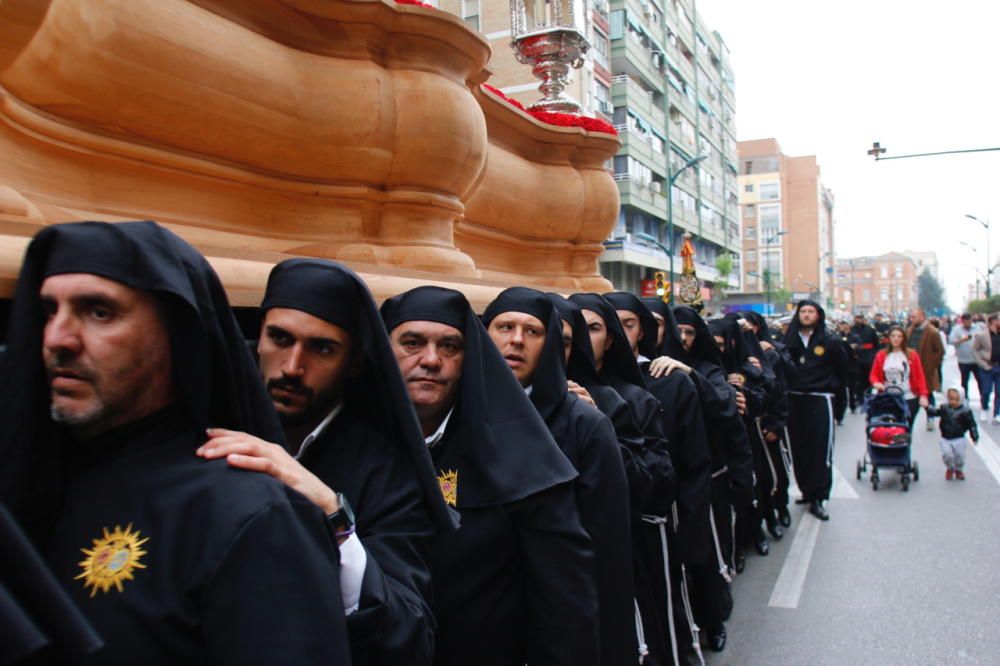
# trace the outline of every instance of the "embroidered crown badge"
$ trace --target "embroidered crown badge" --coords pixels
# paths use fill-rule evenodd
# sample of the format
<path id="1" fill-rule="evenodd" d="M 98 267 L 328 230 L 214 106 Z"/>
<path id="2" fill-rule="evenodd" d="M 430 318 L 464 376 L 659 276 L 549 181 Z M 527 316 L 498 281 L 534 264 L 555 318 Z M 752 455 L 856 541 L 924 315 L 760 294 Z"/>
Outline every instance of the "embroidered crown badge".
<path id="1" fill-rule="evenodd" d="M 449 505 L 453 507 L 457 505 L 458 472 L 455 470 L 449 470 L 441 473 L 438 477 L 440 488 L 445 501 Z"/>
<path id="2" fill-rule="evenodd" d="M 98 590 L 106 594 L 113 587 L 122 593 L 124 581 L 134 580 L 133 570 L 147 568 L 140 560 L 147 552 L 140 547 L 150 539 L 141 537 L 139 530 L 132 531 L 132 525 L 128 524 L 124 531 L 117 524 L 112 532 L 104 528 L 102 537 L 93 540 L 93 549 L 80 549 L 86 558 L 78 564 L 84 571 L 74 579 L 83 579 L 85 588 L 91 588 L 91 597 L 95 596 Z"/>

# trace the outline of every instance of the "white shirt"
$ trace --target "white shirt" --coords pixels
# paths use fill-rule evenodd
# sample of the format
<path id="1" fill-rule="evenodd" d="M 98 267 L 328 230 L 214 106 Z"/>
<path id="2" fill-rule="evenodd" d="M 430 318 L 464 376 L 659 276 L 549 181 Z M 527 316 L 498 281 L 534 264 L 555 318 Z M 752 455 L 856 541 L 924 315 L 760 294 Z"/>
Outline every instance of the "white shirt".
<path id="1" fill-rule="evenodd" d="M 904 393 L 905 399 L 912 399 L 916 397 L 911 390 L 910 381 L 911 368 L 906 355 L 900 351 L 894 351 L 887 354 L 883 367 L 883 372 L 886 386 L 892 386 L 901 389 Z"/>
<path id="2" fill-rule="evenodd" d="M 363 579 L 367 564 L 367 553 L 356 533 L 349 536 L 339 548 L 340 552 L 340 584 L 345 614 L 350 614 L 358 610 Z M 304 438 L 295 459 L 300 459 L 308 447 L 316 440 L 343 409 L 343 401 L 337 405 L 311 433 Z"/>
<path id="3" fill-rule="evenodd" d="M 437 444 L 443 437 L 451 415 L 452 415 L 454 407 L 452 407 L 448 412 L 445 417 L 439 425 L 436 431 L 429 436 L 425 438 L 425 443 L 429 449 L 430 448 Z"/>
<path id="4" fill-rule="evenodd" d="M 808 348 L 810 338 L 812 334 L 812 330 L 804 333 L 801 329 L 797 332 L 803 344 L 803 348 Z"/>

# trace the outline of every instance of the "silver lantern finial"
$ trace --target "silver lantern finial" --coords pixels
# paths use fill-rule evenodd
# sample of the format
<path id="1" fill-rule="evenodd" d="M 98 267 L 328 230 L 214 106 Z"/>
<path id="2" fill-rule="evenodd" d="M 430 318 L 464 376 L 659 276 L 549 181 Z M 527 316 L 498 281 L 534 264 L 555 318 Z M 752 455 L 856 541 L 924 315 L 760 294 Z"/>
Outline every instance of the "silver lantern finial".
<path id="1" fill-rule="evenodd" d="M 585 37 L 588 20 L 585 0 L 510 0 L 512 36 L 511 45 L 519 62 L 532 66 L 532 74 L 541 81 L 539 88 L 544 98 L 530 105 L 528 109 L 566 113 L 580 113 L 579 105 L 562 96 L 570 69 L 582 67 L 589 45 Z"/>

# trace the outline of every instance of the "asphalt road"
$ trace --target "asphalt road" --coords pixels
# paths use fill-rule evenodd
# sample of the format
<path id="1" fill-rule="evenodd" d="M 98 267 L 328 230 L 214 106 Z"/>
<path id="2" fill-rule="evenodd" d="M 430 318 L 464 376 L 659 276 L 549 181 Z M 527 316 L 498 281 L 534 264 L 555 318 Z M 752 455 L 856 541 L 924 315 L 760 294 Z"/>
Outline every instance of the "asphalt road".
<path id="1" fill-rule="evenodd" d="M 984 434 L 978 451 L 967 451 L 966 481 L 946 481 L 938 447 L 939 431 L 927 432 L 922 412 L 915 425 L 914 458 L 920 462 L 921 479 L 903 493 L 896 472 L 883 472 L 879 491 L 873 492 L 866 475 L 860 482 L 855 479 L 856 461 L 865 451 L 864 416 L 848 414 L 836 435 L 835 464 L 840 473 L 828 506 L 832 520 L 820 524 L 800 506 L 792 507 L 793 525 L 782 541 L 773 543 L 767 558 L 747 551 L 747 567 L 734 583 L 735 610 L 728 627 L 729 643 L 721 654 L 706 653 L 709 666 L 794 664 L 823 665 L 883 664 L 888 665 L 1000 664 L 1000 445 L 1000 425 L 978 423 Z M 945 386 L 958 380 L 953 355 L 945 360 Z M 978 418 L 978 399 L 971 401 Z"/>

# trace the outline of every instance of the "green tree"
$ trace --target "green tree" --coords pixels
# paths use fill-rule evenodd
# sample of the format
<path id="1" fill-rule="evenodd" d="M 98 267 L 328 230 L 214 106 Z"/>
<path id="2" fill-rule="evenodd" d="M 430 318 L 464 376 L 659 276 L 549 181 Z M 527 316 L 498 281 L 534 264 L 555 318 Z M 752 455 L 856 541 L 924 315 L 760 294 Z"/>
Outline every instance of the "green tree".
<path id="1" fill-rule="evenodd" d="M 725 290 L 729 285 L 729 277 L 733 268 L 733 256 L 728 251 L 716 256 L 715 265 L 718 275 L 715 285 L 716 296 L 719 298 L 725 298 Z"/>
<path id="2" fill-rule="evenodd" d="M 996 312 L 1000 312 L 1000 295 L 993 295 L 988 299 L 981 299 L 970 301 L 967 308 L 968 312 L 975 314 L 988 314 Z"/>
<path id="3" fill-rule="evenodd" d="M 918 289 L 918 304 L 927 314 L 940 315 L 948 313 L 949 309 L 945 302 L 944 294 L 944 290 L 940 283 L 931 273 L 926 267 L 918 277 L 917 285 Z"/>

